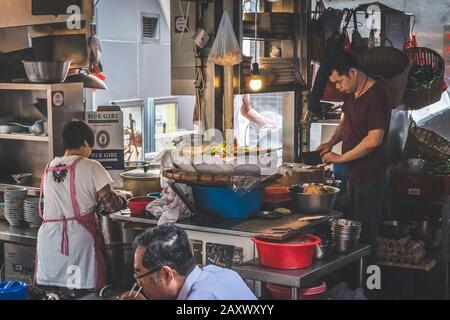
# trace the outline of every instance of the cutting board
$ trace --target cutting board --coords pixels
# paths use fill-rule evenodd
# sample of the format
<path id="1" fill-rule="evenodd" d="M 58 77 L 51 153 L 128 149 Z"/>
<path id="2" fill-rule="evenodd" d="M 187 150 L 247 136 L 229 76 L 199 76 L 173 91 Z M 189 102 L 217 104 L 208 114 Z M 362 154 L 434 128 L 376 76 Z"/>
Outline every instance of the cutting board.
<path id="1" fill-rule="evenodd" d="M 297 233 L 302 229 L 309 225 L 309 221 L 299 221 L 299 219 L 305 217 L 297 214 L 291 214 L 276 220 L 260 219 L 253 219 L 242 223 L 231 228 L 231 229 L 244 232 L 255 233 L 259 237 L 269 239 L 278 240 L 282 240 L 291 236 Z"/>

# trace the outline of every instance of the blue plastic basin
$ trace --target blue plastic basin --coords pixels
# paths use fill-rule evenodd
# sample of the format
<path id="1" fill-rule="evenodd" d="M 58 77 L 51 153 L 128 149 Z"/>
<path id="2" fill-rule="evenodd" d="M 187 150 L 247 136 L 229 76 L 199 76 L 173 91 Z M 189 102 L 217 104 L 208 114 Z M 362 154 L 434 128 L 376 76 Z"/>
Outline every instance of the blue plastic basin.
<path id="1" fill-rule="evenodd" d="M 28 298 L 28 287 L 25 283 L 17 281 L 7 281 L 5 282 L 1 282 L 0 285 L 0 300 L 27 300 Z"/>
<path id="2" fill-rule="evenodd" d="M 226 219 L 240 219 L 247 218 L 261 210 L 264 190 L 263 188 L 256 188 L 247 192 L 239 191 L 235 191 L 231 188 L 206 187 L 200 186 L 192 186 L 193 194 L 195 202 L 196 211 L 203 213 L 214 214 Z"/>

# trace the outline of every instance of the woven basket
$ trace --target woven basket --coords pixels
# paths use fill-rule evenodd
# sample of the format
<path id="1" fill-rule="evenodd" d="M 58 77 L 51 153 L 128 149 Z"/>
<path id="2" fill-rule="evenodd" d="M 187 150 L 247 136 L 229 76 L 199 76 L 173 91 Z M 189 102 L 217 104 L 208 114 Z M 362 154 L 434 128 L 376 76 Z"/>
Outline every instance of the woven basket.
<path id="1" fill-rule="evenodd" d="M 248 176 L 241 176 L 217 174 L 192 173 L 188 173 L 178 170 L 163 170 L 163 176 L 168 179 L 173 180 L 179 183 L 184 183 L 188 185 L 200 185 L 205 186 L 224 187 L 233 186 L 237 181 L 252 178 Z M 269 177 L 265 176 L 260 177 L 264 184 L 273 183 L 277 181 L 281 176 L 277 174 Z"/>
<path id="2" fill-rule="evenodd" d="M 405 49 L 405 53 L 409 56 L 411 63 L 411 71 L 416 66 L 422 66 L 429 65 L 440 73 L 440 80 L 432 84 L 431 88 L 426 88 L 412 89 L 406 88 L 404 98 L 404 102 L 408 108 L 415 110 L 428 106 L 441 100 L 442 94 L 443 93 L 442 84 L 444 81 L 445 63 L 442 57 L 435 51 L 431 49 L 422 47 L 418 47 L 416 48 Z"/>
<path id="3" fill-rule="evenodd" d="M 403 159 L 420 158 L 428 161 L 432 161 L 442 159 L 450 159 L 450 141 L 449 141 L 435 132 L 422 128 L 418 127 L 415 122 L 412 122 L 409 128 L 408 136 L 403 153 Z"/>
<path id="4" fill-rule="evenodd" d="M 392 109 L 398 107 L 402 102 L 408 79 L 410 64 L 408 55 L 402 51 L 391 47 L 376 47 L 367 50 L 360 54 L 358 58 L 365 72 L 370 76 L 374 78 L 381 78 L 385 80 L 382 82 L 389 97 L 389 103 Z"/>

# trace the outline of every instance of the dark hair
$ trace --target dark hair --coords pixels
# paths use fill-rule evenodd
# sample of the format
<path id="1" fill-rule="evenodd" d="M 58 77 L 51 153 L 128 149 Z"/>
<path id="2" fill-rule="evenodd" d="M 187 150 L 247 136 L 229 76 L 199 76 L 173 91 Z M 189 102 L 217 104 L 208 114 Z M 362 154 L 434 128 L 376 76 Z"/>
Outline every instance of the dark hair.
<path id="1" fill-rule="evenodd" d="M 86 141 L 91 148 L 94 146 L 95 138 L 94 132 L 92 128 L 84 121 L 80 120 L 73 120 L 65 124 L 63 131 L 63 144 L 64 150 L 70 150 L 77 149 L 83 146 L 85 141 Z"/>
<path id="2" fill-rule="evenodd" d="M 142 260 L 142 264 L 145 268 L 152 269 L 164 266 L 168 266 L 177 271 L 182 276 L 186 276 L 192 269 L 195 265 L 195 263 L 188 239 L 187 233 L 182 229 L 172 224 L 167 224 L 149 229 L 135 239 L 134 243 L 135 247 L 144 247 L 145 249 Z"/>
<path id="3" fill-rule="evenodd" d="M 359 62 L 356 56 L 351 53 L 346 51 L 341 51 L 335 58 L 331 58 L 330 61 L 331 62 L 330 67 L 330 73 L 335 70 L 340 76 L 347 75 L 352 67 L 358 70 L 362 70 L 361 64 Z"/>

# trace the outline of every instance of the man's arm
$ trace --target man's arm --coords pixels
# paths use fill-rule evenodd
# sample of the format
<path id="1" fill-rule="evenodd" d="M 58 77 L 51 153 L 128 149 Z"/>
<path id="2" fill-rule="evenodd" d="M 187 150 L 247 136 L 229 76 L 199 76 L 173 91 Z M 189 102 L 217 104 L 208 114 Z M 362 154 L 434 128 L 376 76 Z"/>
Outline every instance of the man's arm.
<path id="1" fill-rule="evenodd" d="M 344 162 L 348 162 L 362 158 L 371 153 L 373 150 L 382 145 L 384 137 L 385 131 L 382 129 L 374 129 L 376 130 L 369 131 L 368 135 L 353 149 L 345 153 L 342 157 Z"/>
<path id="2" fill-rule="evenodd" d="M 374 130 L 370 130 L 368 134 L 356 147 L 342 155 L 340 155 L 330 152 L 324 155 L 324 160 L 329 163 L 345 163 L 353 161 L 364 157 L 372 152 L 376 148 L 380 146 L 383 142 L 385 131 L 382 129 L 376 129 Z"/>

